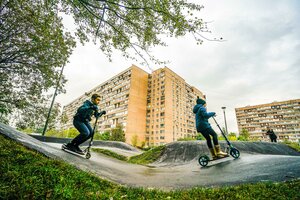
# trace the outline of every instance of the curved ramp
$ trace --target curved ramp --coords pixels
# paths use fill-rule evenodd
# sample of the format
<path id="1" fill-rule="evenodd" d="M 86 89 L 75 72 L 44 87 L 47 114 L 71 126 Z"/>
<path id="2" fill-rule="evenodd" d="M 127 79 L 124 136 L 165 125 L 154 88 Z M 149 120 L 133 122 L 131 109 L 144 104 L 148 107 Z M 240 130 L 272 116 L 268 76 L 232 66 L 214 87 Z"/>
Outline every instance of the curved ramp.
<path id="1" fill-rule="evenodd" d="M 209 150 L 207 146 L 205 141 L 182 141 L 178 142 L 175 142 L 167 144 L 166 148 L 158 160 L 153 165 L 170 164 L 177 164 L 175 165 L 181 164 L 192 161 L 199 158 L 199 155 L 204 154 L 209 154 Z M 300 153 L 296 151 L 288 146 L 284 144 L 279 143 L 261 142 L 232 142 L 233 146 L 241 152 L 241 157 L 243 153 L 254 154 L 259 154 L 282 155 L 287 155 L 300 156 Z M 227 145 L 224 140 L 219 142 L 223 150 Z"/>
<path id="2" fill-rule="evenodd" d="M 139 152 L 140 152 L 140 150 L 126 143 L 117 141 L 106 141 L 94 140 L 93 142 L 93 146 L 97 146 L 111 148 L 118 148 L 124 150 Z M 28 134 L 34 138 L 47 143 L 66 143 L 71 141 L 71 139 L 69 138 L 61 138 L 45 136 L 38 135 L 34 135 Z M 82 144 L 86 146 L 89 144 L 89 140 Z"/>
<path id="3" fill-rule="evenodd" d="M 100 177 L 119 184 L 133 187 L 154 188 L 166 190 L 180 189 L 207 186 L 211 187 L 218 186 L 231 185 L 247 183 L 254 183 L 264 181 L 283 181 L 296 179 L 300 179 L 300 156 L 259 154 L 257 153 L 242 153 L 249 150 L 248 144 L 250 144 L 250 151 L 261 151 L 267 153 L 271 151 L 264 148 L 253 148 L 252 143 L 240 143 L 234 144 L 241 149 L 242 155 L 239 159 L 229 159 L 213 163 L 206 167 L 202 167 L 196 162 L 186 162 L 189 160 L 195 159 L 201 149 L 206 153 L 207 149 L 205 142 L 180 142 L 169 144 L 161 159 L 161 163 L 169 159 L 162 160 L 169 154 L 172 160 L 185 161 L 180 165 L 175 165 L 174 163 L 169 166 L 146 167 L 146 166 L 126 163 L 100 154 L 95 154 L 88 160 L 82 156 L 71 154 L 42 142 L 26 134 L 20 132 L 4 124 L 0 123 L 0 133 L 8 137 L 21 143 L 25 146 L 38 151 L 51 158 L 58 159 L 68 163 L 82 170 L 90 172 Z M 290 150 L 282 151 L 287 146 L 282 147 L 278 144 L 265 144 L 270 145 L 269 149 L 273 149 L 271 152 L 275 153 L 279 150 L 285 153 Z M 175 144 L 178 145 L 175 149 Z M 271 147 L 275 145 L 276 148 Z"/>

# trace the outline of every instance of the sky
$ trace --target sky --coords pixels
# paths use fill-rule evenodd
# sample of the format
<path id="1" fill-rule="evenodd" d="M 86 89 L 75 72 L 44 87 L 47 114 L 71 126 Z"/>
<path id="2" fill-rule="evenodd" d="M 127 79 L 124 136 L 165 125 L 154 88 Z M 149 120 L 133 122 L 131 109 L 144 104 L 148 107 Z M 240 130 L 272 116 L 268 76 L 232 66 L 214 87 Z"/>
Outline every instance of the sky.
<path id="1" fill-rule="evenodd" d="M 223 37 L 223 42 L 204 40 L 202 45 L 197 45 L 191 34 L 181 38 L 166 39 L 168 46 L 152 48 L 152 53 L 159 58 L 170 62 L 166 66 L 183 78 L 188 84 L 197 88 L 207 96 L 207 110 L 216 112 L 219 124 L 224 128 L 224 114 L 221 107 L 226 107 L 225 111 L 228 130 L 230 132 L 238 132 L 235 109 L 241 107 L 269 103 L 276 101 L 282 101 L 300 98 L 300 28 L 299 24 L 300 18 L 300 2 L 295 0 L 206 0 L 193 0 L 204 7 L 198 15 L 208 23 L 208 27 L 211 33 L 203 33 L 203 37 L 211 39 Z M 134 64 L 151 74 L 151 70 L 145 65 L 140 65 L 137 61 L 123 59 L 120 53 L 115 52 L 110 63 L 96 45 L 88 43 L 83 46 L 78 43 L 64 70 L 64 75 L 68 81 L 65 88 L 67 93 L 57 95 L 56 101 L 63 106 L 68 104 L 83 94 L 109 79 Z M 64 22 L 67 29 L 72 32 L 74 26 L 70 16 L 64 16 Z M 150 67 L 154 70 L 165 66 L 155 65 L 150 63 Z"/>

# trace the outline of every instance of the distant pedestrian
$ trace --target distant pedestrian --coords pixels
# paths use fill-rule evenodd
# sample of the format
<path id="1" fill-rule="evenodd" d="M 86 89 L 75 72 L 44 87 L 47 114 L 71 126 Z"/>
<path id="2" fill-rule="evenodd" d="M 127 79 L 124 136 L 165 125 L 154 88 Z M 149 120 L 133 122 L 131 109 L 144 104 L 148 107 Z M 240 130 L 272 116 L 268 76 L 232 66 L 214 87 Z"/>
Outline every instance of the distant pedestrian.
<path id="1" fill-rule="evenodd" d="M 86 100 L 83 104 L 83 105 L 78 108 L 76 113 L 73 119 L 73 124 L 78 131 L 81 133 L 73 139 L 70 143 L 66 144 L 65 143 L 65 148 L 80 154 L 84 154 L 84 153 L 79 147 L 79 146 L 91 137 L 93 133 L 93 130 L 89 122 L 91 119 L 92 115 L 93 115 L 97 118 L 102 115 L 107 113 L 104 111 L 99 112 L 98 104 L 100 103 L 100 96 L 97 94 L 93 94 L 91 98 L 91 102 L 90 100 Z"/>
<path id="2" fill-rule="evenodd" d="M 218 137 L 216 133 L 213 129 L 208 121 L 209 118 L 215 116 L 215 112 L 207 112 L 206 107 L 205 109 L 206 103 L 206 101 L 198 97 L 196 101 L 197 104 L 195 105 L 193 109 L 193 113 L 195 114 L 196 124 L 196 128 L 198 133 L 200 132 L 205 138 L 207 142 L 207 145 L 209 149 L 213 159 L 214 159 L 226 157 L 229 155 L 226 153 L 221 151 L 221 148 L 218 142 Z M 213 141 L 214 147 L 213 147 L 211 139 L 211 136 Z"/>
<path id="3" fill-rule="evenodd" d="M 271 141 L 271 142 L 275 142 L 276 144 L 277 140 L 277 136 L 274 132 L 272 128 L 271 130 L 269 126 L 268 129 L 266 133 L 266 135 L 268 135 Z"/>

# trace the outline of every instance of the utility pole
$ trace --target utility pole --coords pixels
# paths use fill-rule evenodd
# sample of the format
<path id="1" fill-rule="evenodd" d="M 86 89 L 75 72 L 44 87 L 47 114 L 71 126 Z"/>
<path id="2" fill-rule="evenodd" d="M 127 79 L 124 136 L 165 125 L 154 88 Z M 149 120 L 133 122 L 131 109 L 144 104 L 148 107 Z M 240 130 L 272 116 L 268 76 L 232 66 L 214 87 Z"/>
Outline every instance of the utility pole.
<path id="1" fill-rule="evenodd" d="M 59 77 L 57 81 L 55 91 L 53 97 L 48 113 L 44 127 L 42 134 L 44 136 L 47 129 L 48 124 L 51 112 L 55 99 L 59 85 L 63 72 L 64 68 L 64 64 L 63 66 L 60 73 Z"/>
<path id="2" fill-rule="evenodd" d="M 226 107 L 221 107 L 223 110 L 224 117 L 225 125 L 226 133 L 228 136 L 228 131 L 227 127 L 226 116 L 225 111 Z"/>

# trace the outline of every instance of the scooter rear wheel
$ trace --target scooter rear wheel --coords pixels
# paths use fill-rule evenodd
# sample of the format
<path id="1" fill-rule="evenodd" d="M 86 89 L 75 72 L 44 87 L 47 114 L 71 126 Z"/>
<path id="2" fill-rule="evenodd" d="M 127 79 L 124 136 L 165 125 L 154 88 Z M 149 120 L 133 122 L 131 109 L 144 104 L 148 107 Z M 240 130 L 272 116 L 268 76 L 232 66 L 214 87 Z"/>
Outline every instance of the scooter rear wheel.
<path id="1" fill-rule="evenodd" d="M 207 165 L 209 161 L 209 157 L 206 155 L 202 156 L 200 156 L 198 160 L 199 164 L 204 167 L 207 166 Z"/>
<path id="2" fill-rule="evenodd" d="M 230 151 L 230 155 L 234 158 L 239 158 L 240 154 L 239 150 L 235 148 L 231 148 Z"/>

